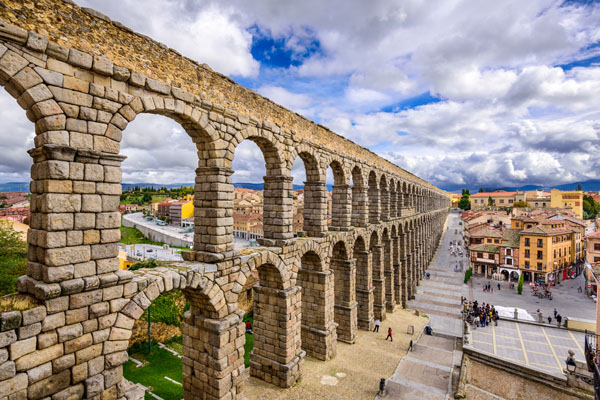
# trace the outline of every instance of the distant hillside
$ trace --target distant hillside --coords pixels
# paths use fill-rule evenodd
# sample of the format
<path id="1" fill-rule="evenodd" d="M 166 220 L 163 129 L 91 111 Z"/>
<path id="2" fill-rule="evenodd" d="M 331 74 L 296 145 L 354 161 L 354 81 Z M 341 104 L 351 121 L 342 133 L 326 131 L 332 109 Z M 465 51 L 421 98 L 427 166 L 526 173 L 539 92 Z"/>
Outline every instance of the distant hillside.
<path id="1" fill-rule="evenodd" d="M 566 191 L 572 190 L 576 190 L 577 186 L 581 184 L 583 191 L 600 191 L 600 180 L 590 180 L 588 181 L 576 182 L 554 186 L 551 187 L 538 185 L 526 185 L 519 187 L 499 187 L 491 188 L 482 186 L 469 187 L 470 193 L 477 193 L 481 187 L 487 192 L 490 191 L 500 190 L 511 191 L 524 191 L 540 189 L 548 191 L 553 188 Z M 443 185 L 442 189 L 452 192 L 460 192 L 464 186 L 456 185 Z"/>
<path id="2" fill-rule="evenodd" d="M 29 192 L 29 182 L 9 182 L 7 183 L 0 183 L 0 192 Z"/>

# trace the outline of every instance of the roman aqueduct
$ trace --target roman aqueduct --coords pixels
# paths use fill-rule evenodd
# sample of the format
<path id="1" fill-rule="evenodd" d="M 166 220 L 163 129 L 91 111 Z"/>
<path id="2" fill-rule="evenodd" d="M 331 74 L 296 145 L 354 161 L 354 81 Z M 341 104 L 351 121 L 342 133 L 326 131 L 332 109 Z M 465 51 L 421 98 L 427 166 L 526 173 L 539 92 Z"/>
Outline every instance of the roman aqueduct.
<path id="1" fill-rule="evenodd" d="M 236 302 L 249 275 L 258 270 L 259 284 L 255 286 L 254 327 L 255 345 L 251 358 L 250 375 L 284 388 L 299 380 L 305 355 L 326 361 L 336 356 L 336 340 L 353 343 L 358 329 L 371 329 L 375 318 L 381 319 L 411 298 L 439 241 L 450 201 L 446 193 L 327 129 L 281 107 L 167 47 L 133 31 L 93 10 L 81 8 L 68 1 L 50 0 L 31 1 L 3 0 L 0 4 L 0 84 L 13 96 L 35 126 L 35 146 L 31 151 L 31 211 L 27 275 L 19 279 L 19 291 L 35 298 L 39 305 L 23 311 L 8 311 L 0 314 L 0 399 L 140 398 L 140 391 L 123 380 L 122 370 L 132 326 L 156 297 L 173 288 L 182 290 L 191 304 L 183 329 L 183 383 L 186 399 L 240 399 L 244 380 L 244 324 Z M 120 142 L 129 123 L 142 113 L 159 114 L 179 122 L 198 148 L 198 167 L 196 171 L 194 249 L 183 253 L 186 261 L 177 265 L 133 272 L 120 270 L 117 258 L 121 219 L 118 211 L 121 176 Z M 266 165 L 264 201 L 264 240 L 252 255 L 242 255 L 234 248 L 232 236 L 233 187 L 231 183 L 232 163 L 237 145 L 246 139 L 255 142 L 262 151 Z M 294 238 L 292 232 L 292 164 L 299 155 L 306 168 L 304 224 L 305 237 Z M 327 225 L 327 189 L 324 176 L 330 167 L 334 173 L 332 225 Z"/>

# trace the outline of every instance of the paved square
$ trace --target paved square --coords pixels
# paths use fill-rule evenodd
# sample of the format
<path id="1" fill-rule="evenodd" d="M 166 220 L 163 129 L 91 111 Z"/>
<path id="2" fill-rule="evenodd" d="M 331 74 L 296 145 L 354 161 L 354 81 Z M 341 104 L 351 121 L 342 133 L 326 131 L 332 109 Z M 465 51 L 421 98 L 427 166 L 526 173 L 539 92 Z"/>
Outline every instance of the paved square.
<path id="1" fill-rule="evenodd" d="M 575 358 L 581 361 L 585 360 L 583 351 L 584 339 L 585 334 L 547 326 L 540 326 L 501 320 L 497 326 L 480 327 L 472 330 L 471 347 L 478 351 L 506 359 L 510 361 L 520 363 L 532 368 L 561 377 L 563 376 L 562 371 L 569 350 L 574 350 Z"/>

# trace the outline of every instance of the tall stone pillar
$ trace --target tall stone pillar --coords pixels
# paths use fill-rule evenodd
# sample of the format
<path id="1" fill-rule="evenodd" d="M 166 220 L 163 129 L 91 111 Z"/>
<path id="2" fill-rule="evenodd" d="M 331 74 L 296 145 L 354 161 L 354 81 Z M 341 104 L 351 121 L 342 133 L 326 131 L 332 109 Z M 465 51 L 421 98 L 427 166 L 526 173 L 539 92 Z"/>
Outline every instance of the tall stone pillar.
<path id="1" fill-rule="evenodd" d="M 337 338 L 336 329 L 337 325 L 334 319 L 334 278 L 333 271 L 329 269 L 325 271 L 319 271 L 304 269 L 300 269 L 298 273 L 298 283 L 302 288 L 301 335 L 302 349 L 310 356 L 325 361 L 329 360 L 335 357 L 336 353 L 336 344 Z"/>
<path id="2" fill-rule="evenodd" d="M 405 308 L 407 307 L 407 303 L 410 297 L 409 298 L 410 275 L 409 275 L 407 255 L 407 236 L 409 236 L 405 233 L 400 236 L 400 253 L 401 275 L 402 288 L 401 291 L 402 307 Z"/>
<path id="3" fill-rule="evenodd" d="M 395 285 L 394 262 L 393 251 L 393 247 L 392 240 L 384 241 L 383 252 L 383 263 L 385 282 L 385 290 L 386 312 L 393 312 L 396 304 L 394 287 Z"/>
<path id="4" fill-rule="evenodd" d="M 369 212 L 369 223 L 374 224 L 378 224 L 380 221 L 380 203 L 379 190 L 376 185 L 370 185 L 368 188 Z"/>
<path id="5" fill-rule="evenodd" d="M 358 305 L 358 325 L 360 329 L 367 330 L 373 329 L 374 319 L 374 314 L 373 310 L 374 306 L 374 289 L 372 281 L 372 263 L 369 251 L 355 251 L 357 258 L 356 285 L 356 294 Z"/>
<path id="6" fill-rule="evenodd" d="M 254 317 L 254 347 L 252 351 L 250 363 L 250 375 L 280 387 L 290 387 L 300 379 L 303 360 L 306 353 L 301 348 L 301 288 L 297 286 L 287 289 L 276 289 L 262 286 L 254 287 L 255 292 Z"/>
<path id="7" fill-rule="evenodd" d="M 307 236 L 314 237 L 321 237 L 325 236 L 328 230 L 327 225 L 327 188 L 325 182 L 313 181 L 304 182 L 304 199 L 303 220 L 304 218 L 303 230 Z"/>
<path id="8" fill-rule="evenodd" d="M 409 215 L 410 205 L 410 198 L 408 193 L 402 193 L 402 198 L 401 217 L 405 217 Z"/>
<path id="9" fill-rule="evenodd" d="M 386 317 L 386 309 L 385 286 L 385 278 L 383 270 L 382 254 L 383 250 L 383 245 L 376 245 L 371 247 L 372 267 L 373 273 L 374 299 L 373 308 L 375 318 L 380 319 L 382 322 Z"/>
<path id="10" fill-rule="evenodd" d="M 334 271 L 335 281 L 335 321 L 338 325 L 337 330 L 337 336 L 339 340 L 349 343 L 354 343 L 357 334 L 358 314 L 358 304 L 356 300 L 356 259 L 345 260 L 337 259 L 331 259 L 331 267 Z"/>
<path id="11" fill-rule="evenodd" d="M 398 192 L 395 190 L 390 190 L 389 213 L 389 217 L 390 219 L 394 219 L 398 217 L 397 194 Z"/>
<path id="12" fill-rule="evenodd" d="M 211 319 L 203 316 L 197 308 L 193 306 L 186 314 L 184 324 L 182 328 L 183 338 L 183 355 L 182 359 L 183 375 L 183 387 L 186 393 L 186 397 L 194 400 L 235 398 L 240 394 L 244 380 L 244 337 L 245 331 L 241 313 L 234 313 L 227 317 L 219 320 Z"/>
<path id="13" fill-rule="evenodd" d="M 195 256 L 197 261 L 212 263 L 232 258 L 234 254 L 233 231 L 233 186 L 231 181 L 232 169 L 218 167 L 198 167 L 196 171 L 196 179 L 194 205 L 195 226 L 194 247 Z"/>
<path id="14" fill-rule="evenodd" d="M 368 200 L 367 187 L 352 186 L 352 215 L 351 222 L 352 226 L 359 227 L 364 227 L 367 225 L 369 213 L 368 206 Z"/>
<path id="15" fill-rule="evenodd" d="M 402 262 L 401 257 L 401 240 L 400 236 L 392 236 L 392 245 L 394 257 L 393 258 L 393 280 L 394 284 L 393 287 L 395 302 L 397 304 L 402 304 L 402 299 L 403 293 L 402 292 L 403 279 L 401 266 Z"/>
<path id="16" fill-rule="evenodd" d="M 352 195 L 351 186 L 346 184 L 341 185 L 334 185 L 332 192 L 332 228 L 336 230 L 348 230 L 351 223 Z"/>
<path id="17" fill-rule="evenodd" d="M 264 239 L 259 240 L 264 246 L 281 246 L 293 238 L 293 202 L 292 198 L 293 186 L 293 177 L 281 175 L 279 176 L 264 176 L 264 183 L 263 225 Z"/>
<path id="18" fill-rule="evenodd" d="M 385 222 L 389 220 L 389 216 L 390 212 L 389 209 L 390 201 L 390 197 L 388 188 L 382 186 L 380 192 L 380 221 Z"/>

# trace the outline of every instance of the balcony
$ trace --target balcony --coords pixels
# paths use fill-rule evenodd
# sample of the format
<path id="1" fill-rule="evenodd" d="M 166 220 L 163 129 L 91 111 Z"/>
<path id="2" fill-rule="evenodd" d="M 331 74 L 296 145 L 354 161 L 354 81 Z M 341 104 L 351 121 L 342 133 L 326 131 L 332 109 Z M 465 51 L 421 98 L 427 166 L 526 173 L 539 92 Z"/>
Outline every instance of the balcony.
<path id="1" fill-rule="evenodd" d="M 587 366 L 589 371 L 593 373 L 594 378 L 593 383 L 594 388 L 595 400 L 600 400 L 600 370 L 598 364 L 600 361 L 600 353 L 599 355 L 600 348 L 600 344 L 598 341 L 598 335 L 586 331 L 585 342 L 585 355 Z"/>

